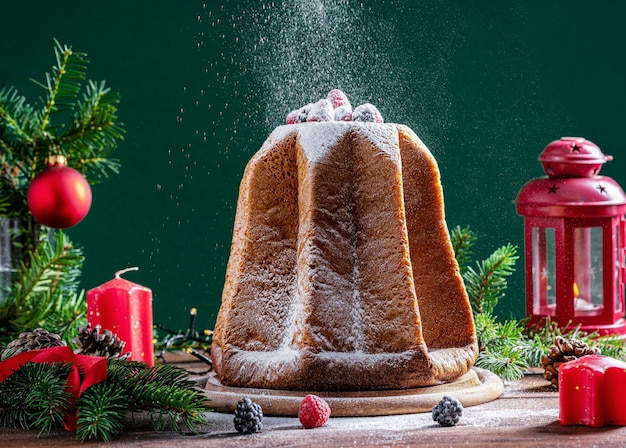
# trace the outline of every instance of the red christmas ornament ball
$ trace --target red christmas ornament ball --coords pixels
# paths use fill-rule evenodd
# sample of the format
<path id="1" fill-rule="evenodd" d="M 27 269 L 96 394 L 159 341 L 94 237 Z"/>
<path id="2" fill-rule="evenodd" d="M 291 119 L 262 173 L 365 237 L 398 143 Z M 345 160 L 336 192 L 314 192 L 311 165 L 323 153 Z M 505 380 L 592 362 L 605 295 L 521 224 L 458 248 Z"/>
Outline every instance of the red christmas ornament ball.
<path id="1" fill-rule="evenodd" d="M 32 182 L 27 193 L 27 201 L 29 209 L 36 220 L 46 226 L 58 229 L 72 227 L 81 221 L 87 214 L 91 206 L 92 194 L 89 184 L 81 173 L 65 165 L 65 158 L 61 156 L 48 161 L 48 167 L 38 174 Z"/>

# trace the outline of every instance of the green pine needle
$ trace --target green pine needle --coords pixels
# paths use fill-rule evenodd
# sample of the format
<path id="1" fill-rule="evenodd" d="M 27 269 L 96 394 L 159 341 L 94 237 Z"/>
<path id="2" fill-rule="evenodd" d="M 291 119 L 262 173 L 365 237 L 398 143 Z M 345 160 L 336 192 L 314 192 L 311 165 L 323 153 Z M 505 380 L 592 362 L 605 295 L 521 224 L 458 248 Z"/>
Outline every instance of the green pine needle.
<path id="1" fill-rule="evenodd" d="M 467 226 L 463 228 L 456 226 L 450 231 L 450 236 L 453 246 L 454 253 L 461 272 L 464 272 L 470 262 L 472 253 L 472 249 L 477 238 L 476 234 Z"/>
<path id="2" fill-rule="evenodd" d="M 619 359 L 626 359 L 626 347 L 624 339 L 617 336 L 600 336 L 596 333 L 586 334 L 580 331 L 579 327 L 565 331 L 548 318 L 539 326 L 528 326 L 528 319 L 500 322 L 493 313 L 496 306 L 505 296 L 507 285 L 507 277 L 514 273 L 517 256 L 515 246 L 508 244 L 497 249 L 485 260 L 476 263 L 476 269 L 470 266 L 471 248 L 475 240 L 475 234 L 467 227 L 461 229 L 458 225 L 450 233 L 452 243 L 472 308 L 479 350 L 476 366 L 490 370 L 505 380 L 513 380 L 520 379 L 529 367 L 540 367 L 541 358 L 553 344 L 556 336 L 562 336 L 569 339 L 580 339 L 589 345 L 600 348 L 602 354 Z"/>
<path id="3" fill-rule="evenodd" d="M 57 230 L 53 244 L 46 240 L 41 241 L 35 252 L 29 254 L 29 264 L 22 263 L 12 289 L 7 296 L 0 304 L 0 338 L 7 342 L 24 331 L 30 331 L 34 328 L 43 327 L 50 331 L 61 335 L 68 343 L 80 325 L 84 324 L 86 313 L 86 305 L 83 292 L 78 292 L 78 281 L 82 266 L 83 258 L 81 250 L 73 246 L 66 234 Z"/>
<path id="4" fill-rule="evenodd" d="M 497 304 L 505 295 L 505 291 L 507 286 L 506 277 L 511 275 L 514 271 L 514 267 L 515 263 L 518 258 L 516 254 L 517 250 L 516 246 L 508 244 L 497 249 L 484 261 L 476 263 L 476 269 L 470 267 L 463 273 L 463 277 L 466 283 L 466 287 L 472 308 L 475 313 L 492 313 Z"/>
<path id="5" fill-rule="evenodd" d="M 93 386 L 85 391 L 80 398 L 77 404 L 79 409 L 77 423 L 77 429 L 76 436 L 78 440 L 83 441 L 93 439 L 107 442 L 112 440 L 117 434 L 121 433 L 124 427 L 126 414 L 128 407 L 128 399 L 125 394 L 124 390 L 113 387 L 105 383 L 101 383 Z"/>
<path id="6" fill-rule="evenodd" d="M 20 257 L 12 267 L 19 270 L 16 279 L 2 295 L 9 298 L 0 302 L 0 341 L 7 342 L 21 333 L 42 326 L 50 331 L 62 334 L 68 343 L 71 339 L 71 333 L 85 321 L 84 295 L 77 288 L 79 276 L 82 270 L 82 254 L 65 239 L 59 240 L 60 232 L 54 232 L 36 222 L 27 206 L 27 190 L 34 178 L 45 168 L 48 156 L 61 154 L 66 157 L 68 165 L 83 174 L 91 185 L 112 173 L 118 173 L 120 163 L 111 157 L 113 150 L 124 137 L 124 130 L 117 117 L 119 94 L 110 90 L 103 81 L 87 80 L 87 56 L 54 39 L 55 62 L 42 81 L 31 80 L 44 91 L 38 102 L 31 103 L 12 86 L 0 87 L 0 217 L 18 220 L 19 231 L 12 235 L 12 245 L 19 248 Z M 55 237 L 52 245 L 48 240 L 51 235 Z"/>
<path id="7" fill-rule="evenodd" d="M 106 380 L 88 388 L 74 404 L 66 386 L 66 381 L 72 365 L 57 363 L 26 363 L 0 385 L 0 425 L 28 429 L 39 429 L 43 435 L 62 429 L 64 416 L 75 405 L 77 411 L 76 436 L 79 441 L 96 440 L 109 441 L 124 430 L 128 413 L 145 412 L 151 419 L 155 430 L 165 429 L 169 425 L 175 430 L 179 431 L 185 428 L 196 434 L 200 424 L 207 424 L 206 413 L 210 411 L 207 398 L 184 370 L 172 365 L 156 365 L 150 368 L 140 362 L 111 358 L 108 362 L 108 375 Z"/>
<path id="8" fill-rule="evenodd" d="M 72 365 L 61 363 L 46 364 L 29 362 L 24 365 L 0 384 L 0 422 L 3 426 L 39 429 L 41 434 L 49 434 L 62 428 L 65 415 L 72 407 L 72 398 L 66 387 L 66 381 Z"/>

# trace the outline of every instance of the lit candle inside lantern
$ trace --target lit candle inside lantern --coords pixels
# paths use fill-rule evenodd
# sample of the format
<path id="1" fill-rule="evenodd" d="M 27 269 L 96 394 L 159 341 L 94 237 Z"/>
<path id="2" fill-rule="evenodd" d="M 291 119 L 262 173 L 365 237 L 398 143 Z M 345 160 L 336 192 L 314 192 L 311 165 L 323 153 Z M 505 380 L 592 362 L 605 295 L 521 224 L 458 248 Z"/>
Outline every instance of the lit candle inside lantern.
<path id="1" fill-rule="evenodd" d="M 87 292 L 87 303 L 88 321 L 92 327 L 98 325 L 113 332 L 118 338 L 126 343 L 124 352 L 130 352 L 130 359 L 144 362 L 150 366 L 154 366 L 153 331 L 152 302 L 152 293 L 150 289 L 126 280 L 120 277 L 123 273 L 139 268 L 128 268 L 115 273 L 115 278 L 108 282 Z"/>
<path id="2" fill-rule="evenodd" d="M 558 374 L 559 384 L 559 417 L 561 425 L 584 425 L 596 427 L 608 425 L 626 425 L 626 408 L 622 405 L 626 399 L 626 363 L 607 356 L 595 355 L 589 355 L 560 365 Z"/>
<path id="3" fill-rule="evenodd" d="M 598 306 L 591 303 L 591 302 L 580 297 L 580 294 L 578 285 L 575 281 L 573 284 L 574 303 L 576 310 L 594 310 L 598 309 Z"/>

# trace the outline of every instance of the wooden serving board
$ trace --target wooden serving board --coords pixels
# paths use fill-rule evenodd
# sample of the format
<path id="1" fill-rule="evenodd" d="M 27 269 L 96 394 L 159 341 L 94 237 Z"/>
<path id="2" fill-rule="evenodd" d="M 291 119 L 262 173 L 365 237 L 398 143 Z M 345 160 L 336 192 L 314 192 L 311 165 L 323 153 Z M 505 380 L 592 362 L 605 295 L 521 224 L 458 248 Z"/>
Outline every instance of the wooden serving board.
<path id="1" fill-rule="evenodd" d="M 323 398 L 330 404 L 332 416 L 374 416 L 430 412 L 444 395 L 451 395 L 462 403 L 465 408 L 494 400 L 502 394 L 504 387 L 499 377 L 489 371 L 475 367 L 466 374 L 451 382 L 434 386 L 410 389 L 350 392 L 318 392 L 294 391 L 231 387 L 222 385 L 213 373 L 209 375 L 204 388 L 212 409 L 219 412 L 233 413 L 237 402 L 246 396 L 262 407 L 264 415 L 279 416 L 297 416 L 300 402 L 308 393 L 313 393 Z"/>

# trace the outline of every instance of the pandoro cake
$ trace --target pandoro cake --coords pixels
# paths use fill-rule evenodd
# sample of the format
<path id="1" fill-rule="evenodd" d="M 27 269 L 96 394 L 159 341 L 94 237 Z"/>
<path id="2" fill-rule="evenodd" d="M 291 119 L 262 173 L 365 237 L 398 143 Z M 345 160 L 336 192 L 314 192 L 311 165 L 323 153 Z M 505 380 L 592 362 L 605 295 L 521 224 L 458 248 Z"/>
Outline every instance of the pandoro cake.
<path id="1" fill-rule="evenodd" d="M 478 352 L 471 308 L 457 264 L 444 217 L 444 203 L 438 167 L 431 153 L 411 129 L 404 125 L 383 123 L 379 113 L 371 104 L 352 110 L 342 92 L 330 91 L 327 103 L 306 106 L 286 117 L 289 124 L 277 127 L 248 163 L 241 182 L 229 262 L 211 350 L 214 370 L 221 384 L 230 386 L 296 390 L 329 391 L 396 389 L 433 385 L 458 378 L 471 368 Z"/>

